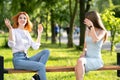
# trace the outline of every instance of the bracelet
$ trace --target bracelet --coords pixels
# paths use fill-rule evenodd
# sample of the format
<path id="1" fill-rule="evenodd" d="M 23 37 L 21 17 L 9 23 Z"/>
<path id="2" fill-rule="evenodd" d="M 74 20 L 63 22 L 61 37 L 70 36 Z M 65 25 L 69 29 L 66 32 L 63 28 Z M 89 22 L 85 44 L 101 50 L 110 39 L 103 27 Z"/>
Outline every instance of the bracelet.
<path id="1" fill-rule="evenodd" d="M 92 26 L 87 27 L 89 28 L 90 31 Z"/>

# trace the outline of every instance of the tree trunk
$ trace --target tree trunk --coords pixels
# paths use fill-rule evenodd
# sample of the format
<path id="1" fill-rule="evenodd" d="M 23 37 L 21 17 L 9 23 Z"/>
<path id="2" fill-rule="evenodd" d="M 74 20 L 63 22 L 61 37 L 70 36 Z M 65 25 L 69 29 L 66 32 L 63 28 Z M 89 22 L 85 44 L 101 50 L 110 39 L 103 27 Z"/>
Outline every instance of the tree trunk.
<path id="1" fill-rule="evenodd" d="M 51 10 L 51 33 L 52 31 L 51 39 L 51 43 L 54 44 L 56 43 L 55 37 L 54 24 L 54 19 L 53 10 Z"/>
<path id="2" fill-rule="evenodd" d="M 80 16 L 79 14 L 80 18 L 80 35 L 79 40 L 80 40 L 79 44 L 79 48 L 82 49 L 83 49 L 84 43 L 85 30 L 85 26 L 83 22 L 84 22 L 85 14 L 85 0 L 80 0 L 79 2 L 80 6 L 79 4 L 80 10 Z"/>
<path id="3" fill-rule="evenodd" d="M 69 0 L 69 4 L 70 14 L 70 31 L 68 35 L 68 41 L 67 46 L 70 47 L 68 48 L 73 47 L 73 34 L 72 36 L 73 32 L 73 27 L 75 16 L 77 11 L 77 7 L 78 3 L 77 4 L 78 0 L 75 0 L 75 4 L 73 13 L 72 14 L 71 4 L 71 0 Z"/>
<path id="4" fill-rule="evenodd" d="M 45 32 L 46 36 L 46 41 L 48 41 L 48 31 L 47 33 L 48 29 L 48 18 L 47 20 L 48 16 L 47 15 L 46 22 L 46 26 L 45 24 L 46 30 Z"/>
<path id="5" fill-rule="evenodd" d="M 92 0 L 88 0 L 86 3 L 86 7 L 85 12 L 88 12 L 90 8 L 90 1 Z"/>

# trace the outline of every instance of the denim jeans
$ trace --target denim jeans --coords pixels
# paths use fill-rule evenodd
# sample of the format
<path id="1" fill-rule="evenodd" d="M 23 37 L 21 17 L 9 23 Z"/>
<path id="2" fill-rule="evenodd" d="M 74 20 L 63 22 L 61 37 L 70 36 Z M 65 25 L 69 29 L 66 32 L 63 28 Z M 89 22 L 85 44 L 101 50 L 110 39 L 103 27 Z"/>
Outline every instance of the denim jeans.
<path id="1" fill-rule="evenodd" d="M 37 71 L 40 78 L 40 80 L 47 80 L 46 77 L 46 70 L 45 65 L 48 59 L 50 53 L 49 50 L 44 50 L 40 52 L 33 56 L 28 58 L 26 55 L 27 54 L 23 52 L 19 52 L 13 53 L 13 64 L 15 69 L 19 69 L 30 70 Z"/>

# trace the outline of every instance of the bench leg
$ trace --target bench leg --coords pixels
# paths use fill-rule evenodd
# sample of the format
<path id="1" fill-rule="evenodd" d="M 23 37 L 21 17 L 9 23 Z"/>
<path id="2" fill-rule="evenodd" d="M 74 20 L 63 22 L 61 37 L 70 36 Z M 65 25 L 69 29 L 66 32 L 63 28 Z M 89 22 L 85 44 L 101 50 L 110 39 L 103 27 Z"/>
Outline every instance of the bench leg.
<path id="1" fill-rule="evenodd" d="M 0 58 L 0 80 L 4 80 L 4 59 L 1 55 Z"/>
<path id="2" fill-rule="evenodd" d="M 120 67 L 120 53 L 117 53 L 117 65 L 119 65 Z M 120 70 L 117 70 L 117 76 L 120 77 Z"/>

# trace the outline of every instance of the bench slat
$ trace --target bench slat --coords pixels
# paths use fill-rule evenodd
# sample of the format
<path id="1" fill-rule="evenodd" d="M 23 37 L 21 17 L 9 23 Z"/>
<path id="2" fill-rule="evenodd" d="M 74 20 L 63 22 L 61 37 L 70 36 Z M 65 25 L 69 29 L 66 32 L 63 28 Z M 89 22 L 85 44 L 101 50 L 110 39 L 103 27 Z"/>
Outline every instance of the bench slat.
<path id="1" fill-rule="evenodd" d="M 67 72 L 74 71 L 74 67 L 72 66 L 67 67 L 63 66 L 65 67 L 46 67 L 46 71 L 49 72 Z M 32 72 L 30 73 L 35 72 L 37 71 L 25 70 L 18 70 L 10 68 L 8 68 L 4 70 L 4 73 L 27 73 Z"/>
<path id="2" fill-rule="evenodd" d="M 67 66 L 64 66 L 60 67 L 46 67 L 46 71 L 49 72 L 68 72 L 75 71 L 74 66 L 69 66 L 65 67 Z M 6 70 L 5 68 L 4 73 L 30 73 L 35 72 L 37 71 L 24 70 L 17 70 L 10 68 L 7 69 Z M 96 71 L 107 70 L 120 70 L 120 66 L 116 65 L 107 65 L 109 66 L 104 66 L 101 68 L 96 70 Z"/>
<path id="3" fill-rule="evenodd" d="M 118 65 L 109 65 L 111 66 L 107 65 L 109 66 L 104 66 L 101 68 L 97 70 L 120 70 L 120 66 Z"/>

